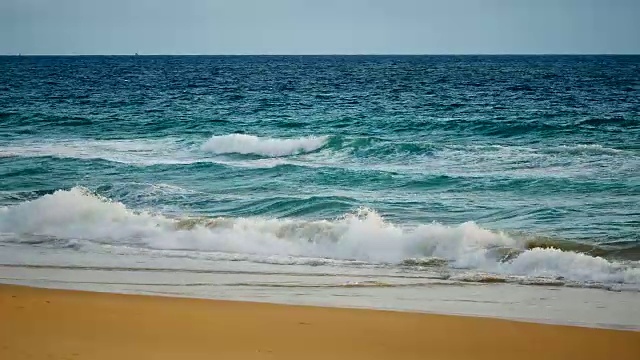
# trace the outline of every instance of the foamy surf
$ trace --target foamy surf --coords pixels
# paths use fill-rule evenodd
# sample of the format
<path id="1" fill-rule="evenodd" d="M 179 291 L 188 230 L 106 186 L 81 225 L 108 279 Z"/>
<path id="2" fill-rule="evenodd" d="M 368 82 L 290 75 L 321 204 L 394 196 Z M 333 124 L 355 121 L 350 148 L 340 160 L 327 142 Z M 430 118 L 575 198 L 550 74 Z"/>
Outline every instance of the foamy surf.
<path id="1" fill-rule="evenodd" d="M 190 164 L 200 160 L 188 147 L 183 145 L 180 140 L 169 138 L 165 139 L 151 139 L 147 140 L 141 139 L 132 140 L 120 139 L 108 140 L 86 139 L 59 139 L 35 142 L 30 141 L 18 143 L 0 149 L 0 156 L 11 157 L 47 157 L 89 160 L 104 160 L 117 163 L 147 166 L 163 164 L 173 165 Z"/>
<path id="2" fill-rule="evenodd" d="M 258 137 L 253 135 L 239 134 L 228 134 L 230 135 L 213 136 L 201 146 L 203 150 L 216 154 L 251 154 L 274 157 L 293 155 L 303 153 L 311 152 L 319 149 L 325 145 L 328 139 L 328 136 L 315 136 L 295 138 L 291 139 L 279 138 Z"/>
<path id="3" fill-rule="evenodd" d="M 69 190 L 63 190 L 12 206 L 0 208 L 0 231 L 4 240 L 18 242 L 37 236 L 44 245 L 49 241 L 56 244 L 64 242 L 77 244 L 79 240 L 109 246 L 126 246 L 131 248 L 165 250 L 183 250 L 199 252 L 218 252 L 245 256 L 246 261 L 269 262 L 264 260 L 274 257 L 300 258 L 302 263 L 312 264 L 313 259 L 333 259 L 343 261 L 360 261 L 367 264 L 387 264 L 395 266 L 438 266 L 506 276 L 522 276 L 531 280 L 540 279 L 577 282 L 586 285 L 595 284 L 620 284 L 640 290 L 640 269 L 637 261 L 620 262 L 586 254 L 550 248 L 528 248 L 527 243 L 505 233 L 485 229 L 472 222 L 451 226 L 434 223 L 408 227 L 390 223 L 375 211 L 364 208 L 335 220 L 312 221 L 295 219 L 235 218 L 172 218 L 159 214 L 129 209 L 123 204 L 94 194 L 84 188 L 76 187 Z"/>

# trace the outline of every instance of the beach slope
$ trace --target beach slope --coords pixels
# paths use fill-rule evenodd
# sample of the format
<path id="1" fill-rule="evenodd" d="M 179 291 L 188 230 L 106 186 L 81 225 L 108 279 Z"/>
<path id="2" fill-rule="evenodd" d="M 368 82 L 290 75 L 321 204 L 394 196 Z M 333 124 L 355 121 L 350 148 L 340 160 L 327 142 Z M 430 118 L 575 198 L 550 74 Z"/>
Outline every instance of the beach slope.
<path id="1" fill-rule="evenodd" d="M 640 354 L 640 332 L 536 324 L 494 319 L 384 311 L 328 308 L 116 294 L 44 289 L 5 285 L 0 285 L 0 359 L 136 359 L 391 359 L 637 359 Z"/>

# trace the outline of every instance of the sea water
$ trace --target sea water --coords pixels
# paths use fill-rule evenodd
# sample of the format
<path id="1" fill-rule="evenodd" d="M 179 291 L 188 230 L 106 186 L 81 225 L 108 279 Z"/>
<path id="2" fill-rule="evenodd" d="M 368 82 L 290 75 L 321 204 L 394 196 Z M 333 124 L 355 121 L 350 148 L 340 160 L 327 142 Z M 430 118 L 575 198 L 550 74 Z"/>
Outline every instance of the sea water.
<path id="1" fill-rule="evenodd" d="M 53 287 L 295 303 L 463 313 L 550 321 L 640 327 L 640 56 L 252 56 L 0 57 L 0 281 Z"/>

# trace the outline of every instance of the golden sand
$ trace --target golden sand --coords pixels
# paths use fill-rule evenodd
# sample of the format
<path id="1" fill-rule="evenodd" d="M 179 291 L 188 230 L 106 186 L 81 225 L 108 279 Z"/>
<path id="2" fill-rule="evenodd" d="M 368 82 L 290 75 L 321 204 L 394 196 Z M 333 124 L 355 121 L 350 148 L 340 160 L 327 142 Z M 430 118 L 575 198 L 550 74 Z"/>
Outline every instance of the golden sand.
<path id="1" fill-rule="evenodd" d="M 482 318 L 383 311 L 329 308 L 115 294 L 43 289 L 5 285 L 0 285 L 0 360 L 36 359 L 136 359 L 297 359 L 522 359 L 640 359 L 640 332 L 548 325 Z"/>

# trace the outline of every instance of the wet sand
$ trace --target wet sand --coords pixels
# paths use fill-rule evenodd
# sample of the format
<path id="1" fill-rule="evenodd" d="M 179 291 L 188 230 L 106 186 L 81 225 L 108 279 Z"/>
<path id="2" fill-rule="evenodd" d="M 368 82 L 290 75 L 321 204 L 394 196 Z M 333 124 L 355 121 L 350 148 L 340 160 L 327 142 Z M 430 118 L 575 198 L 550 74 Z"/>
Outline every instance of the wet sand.
<path id="1" fill-rule="evenodd" d="M 256 303 L 131 295 L 31 288 L 0 284 L 0 360 L 35 359 L 307 359 L 594 359 L 637 359 L 640 354 L 640 332 L 528 323 L 497 319 L 370 310 L 327 308 Z"/>

